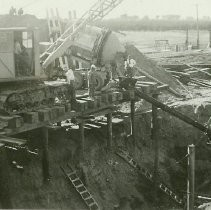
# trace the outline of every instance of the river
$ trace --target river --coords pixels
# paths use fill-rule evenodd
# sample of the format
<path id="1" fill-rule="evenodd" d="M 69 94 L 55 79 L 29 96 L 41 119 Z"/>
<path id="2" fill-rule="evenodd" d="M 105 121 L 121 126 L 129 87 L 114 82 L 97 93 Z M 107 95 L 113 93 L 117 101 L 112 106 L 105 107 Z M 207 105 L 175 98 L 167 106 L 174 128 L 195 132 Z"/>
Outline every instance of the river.
<path id="1" fill-rule="evenodd" d="M 120 34 L 118 35 L 121 41 L 130 43 L 136 45 L 136 47 L 143 52 L 147 52 L 153 50 L 151 49 L 155 49 L 155 40 L 167 40 L 170 46 L 177 45 L 184 45 L 184 44 L 186 40 L 186 31 L 180 30 L 172 30 L 170 31 L 128 31 L 122 32 L 126 35 L 122 35 Z M 206 48 L 209 42 L 209 31 L 203 30 L 201 30 L 199 34 L 200 39 L 200 48 Z M 195 30 L 190 30 L 189 33 L 189 43 L 193 45 L 196 45 L 197 41 L 197 31 Z"/>

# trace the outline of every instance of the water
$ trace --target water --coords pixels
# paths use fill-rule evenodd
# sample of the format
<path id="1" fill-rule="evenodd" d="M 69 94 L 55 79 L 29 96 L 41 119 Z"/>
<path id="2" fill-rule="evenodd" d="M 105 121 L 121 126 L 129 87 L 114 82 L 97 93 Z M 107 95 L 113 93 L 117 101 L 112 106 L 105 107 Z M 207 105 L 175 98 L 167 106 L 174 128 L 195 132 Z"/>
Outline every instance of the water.
<path id="1" fill-rule="evenodd" d="M 184 45 L 186 40 L 186 31 L 178 30 L 173 30 L 171 31 L 131 31 L 123 32 L 127 35 L 126 36 L 120 35 L 118 35 L 121 41 L 126 42 L 128 42 L 135 45 L 139 50 L 144 51 L 149 51 L 153 49 L 155 49 L 155 40 L 168 40 L 170 46 L 171 45 Z M 209 42 L 209 31 L 203 30 L 201 31 L 200 32 L 200 48 L 206 48 Z M 196 46 L 197 36 L 197 31 L 195 30 L 190 30 L 189 33 L 189 43 Z"/>

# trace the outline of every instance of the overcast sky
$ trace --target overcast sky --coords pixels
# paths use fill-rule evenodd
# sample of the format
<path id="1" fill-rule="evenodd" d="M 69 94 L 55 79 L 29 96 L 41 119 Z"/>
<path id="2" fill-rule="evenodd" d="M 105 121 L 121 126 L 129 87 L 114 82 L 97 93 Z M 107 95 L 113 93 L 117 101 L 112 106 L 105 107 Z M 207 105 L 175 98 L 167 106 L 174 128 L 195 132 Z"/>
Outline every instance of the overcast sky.
<path id="1" fill-rule="evenodd" d="M 170 14 L 177 14 L 183 17 L 192 16 L 196 17 L 196 4 L 200 5 L 199 6 L 199 17 L 207 16 L 211 16 L 211 0 L 124 0 L 120 5 L 107 16 L 107 18 L 111 18 L 120 16 L 121 14 L 136 15 L 142 17 L 146 15 L 150 17 L 154 17 L 158 14 L 160 16 Z M 0 14 L 8 13 L 10 7 L 13 6 L 17 8 L 22 7 L 26 13 L 33 14 L 39 17 L 46 17 L 46 8 L 58 8 L 61 17 L 68 17 L 68 10 L 76 10 L 78 15 L 79 16 L 88 9 L 91 5 L 98 0 L 0 0 Z"/>

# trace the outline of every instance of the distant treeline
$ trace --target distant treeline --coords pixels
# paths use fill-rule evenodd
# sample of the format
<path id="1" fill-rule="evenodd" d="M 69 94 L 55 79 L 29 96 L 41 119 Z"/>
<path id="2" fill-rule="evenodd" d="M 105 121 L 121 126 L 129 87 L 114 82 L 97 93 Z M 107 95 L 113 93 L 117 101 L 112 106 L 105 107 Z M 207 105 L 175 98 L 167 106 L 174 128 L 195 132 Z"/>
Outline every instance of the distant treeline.
<path id="1" fill-rule="evenodd" d="M 155 30 L 153 31 L 178 30 L 196 29 L 197 25 L 195 20 L 171 20 L 143 19 L 134 19 L 136 20 L 130 19 L 126 19 L 119 18 L 115 19 L 111 19 L 99 21 L 96 24 L 97 26 L 109 28 L 112 30 L 128 31 L 131 30 Z M 211 21 L 209 20 L 200 20 L 199 22 L 199 26 L 200 30 L 211 30 Z"/>

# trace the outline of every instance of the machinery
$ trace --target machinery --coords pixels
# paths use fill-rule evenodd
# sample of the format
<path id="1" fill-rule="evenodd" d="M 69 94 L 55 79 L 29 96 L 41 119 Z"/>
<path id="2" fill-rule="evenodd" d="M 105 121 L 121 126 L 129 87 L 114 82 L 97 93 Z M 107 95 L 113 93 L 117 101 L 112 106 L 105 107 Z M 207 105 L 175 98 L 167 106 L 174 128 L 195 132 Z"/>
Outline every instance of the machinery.
<path id="1" fill-rule="evenodd" d="M 63 84 L 55 86 L 43 84 L 45 83 L 40 80 L 45 80 L 46 77 L 40 65 L 39 54 L 39 46 L 38 33 L 37 29 L 19 28 L 6 28 L 0 29 L 0 70 L 1 68 L 0 81 L 1 85 L 0 90 L 0 109 L 1 113 L 17 114 L 26 111 L 30 111 L 41 106 L 54 103 L 55 97 L 62 98 L 68 97 L 68 86 Z"/>
<path id="2" fill-rule="evenodd" d="M 71 25 L 56 41 L 52 43 L 46 51 L 39 57 L 39 43 L 37 29 L 19 28 L 8 28 L 0 29 L 0 67 L 1 71 L 0 78 L 1 85 L 0 92 L 0 109 L 1 113 L 13 114 L 22 113 L 26 111 L 32 111 L 43 106 L 54 104 L 56 98 L 62 101 L 69 100 L 70 92 L 67 83 L 58 83 L 51 85 L 55 83 L 45 83 L 40 80 L 46 80 L 49 72 L 53 71 L 51 64 L 66 53 L 68 55 L 69 50 L 69 56 L 76 66 L 82 67 L 83 69 L 90 66 L 90 62 L 95 63 L 100 71 L 97 81 L 97 89 L 100 89 L 108 80 L 108 72 L 100 70 L 106 69 L 106 64 L 111 61 L 117 52 L 123 52 L 124 48 L 120 44 L 115 36 L 109 31 L 93 27 L 86 26 L 87 24 L 100 18 L 102 18 L 123 1 L 124 0 L 100 0 L 95 4 L 78 20 Z M 75 72 L 78 83 L 78 88 L 84 85 L 82 75 L 88 71 L 81 70 Z"/>
<path id="3" fill-rule="evenodd" d="M 86 79 L 87 71 L 90 67 L 90 65 L 94 63 L 97 67 L 97 71 L 95 72 L 96 84 L 95 86 L 96 90 L 100 90 L 104 86 L 107 84 L 111 77 L 115 77 L 116 73 L 116 63 L 117 55 L 125 52 L 125 48 L 119 41 L 117 37 L 114 33 L 109 30 L 103 29 L 96 27 L 87 25 L 84 29 L 83 32 L 79 32 L 78 37 L 69 49 L 66 54 L 69 61 L 70 65 L 75 67 L 76 86 L 77 90 L 85 86 L 86 86 Z"/>
<path id="4" fill-rule="evenodd" d="M 94 21 L 104 17 L 106 15 L 114 8 L 120 4 L 124 0 L 100 0 L 95 4 L 79 19 L 73 22 L 59 38 L 54 41 L 44 53 L 42 53 L 41 58 L 42 65 L 46 70 L 46 71 L 50 78 L 52 75 L 52 71 L 48 71 L 49 65 L 53 62 L 60 57 L 60 67 L 62 67 L 61 56 L 65 55 L 68 59 L 69 66 L 75 69 L 76 89 L 79 89 L 86 86 L 86 79 L 87 71 L 90 67 L 91 64 L 95 64 L 97 66 L 96 77 L 96 90 L 100 90 L 104 86 L 105 86 L 110 79 L 116 72 L 115 66 L 116 64 L 116 59 L 120 53 L 125 53 L 124 47 L 119 41 L 115 34 L 109 30 L 103 29 L 96 27 L 88 25 Z"/>

